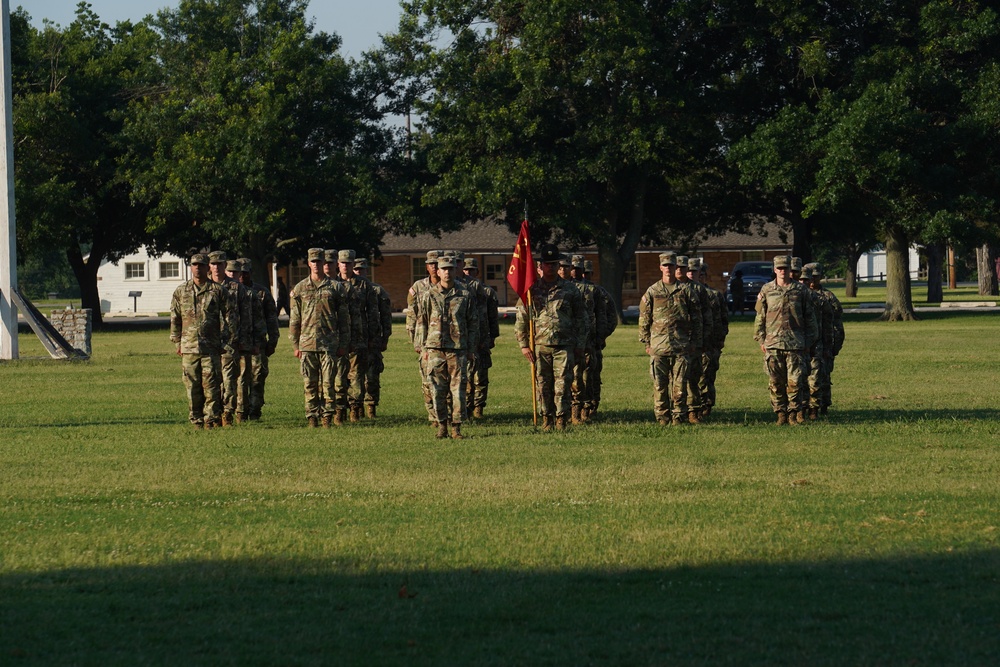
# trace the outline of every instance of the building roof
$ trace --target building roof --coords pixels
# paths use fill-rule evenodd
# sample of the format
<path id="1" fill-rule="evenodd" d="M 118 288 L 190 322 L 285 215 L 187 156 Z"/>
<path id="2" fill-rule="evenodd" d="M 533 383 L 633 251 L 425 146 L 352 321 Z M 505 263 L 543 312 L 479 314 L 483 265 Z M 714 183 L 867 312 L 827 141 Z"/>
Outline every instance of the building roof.
<path id="1" fill-rule="evenodd" d="M 476 254 L 508 254 L 513 250 L 518 234 L 510 231 L 504 223 L 491 220 L 480 220 L 467 223 L 461 230 L 437 234 L 426 233 L 413 235 L 390 234 L 385 236 L 380 247 L 381 255 L 420 254 L 432 249 L 454 249 Z M 717 236 L 708 237 L 695 245 L 699 252 L 718 250 L 769 250 L 790 248 L 791 244 L 782 228 L 777 223 L 764 223 L 760 228 L 754 227 L 746 233 L 727 232 Z M 639 249 L 643 251 L 657 252 L 666 248 L 648 246 Z M 596 252 L 596 247 L 589 246 L 575 250 Z"/>

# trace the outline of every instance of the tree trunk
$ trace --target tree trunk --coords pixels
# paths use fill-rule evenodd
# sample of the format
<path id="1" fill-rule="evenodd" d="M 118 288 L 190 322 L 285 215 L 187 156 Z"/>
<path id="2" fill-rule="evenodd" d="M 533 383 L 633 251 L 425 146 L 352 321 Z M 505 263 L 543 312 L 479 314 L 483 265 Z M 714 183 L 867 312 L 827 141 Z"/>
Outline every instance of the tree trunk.
<path id="1" fill-rule="evenodd" d="M 92 323 L 95 327 L 103 323 L 102 313 L 97 278 L 97 274 L 105 253 L 98 249 L 96 245 L 92 248 L 87 260 L 85 261 L 78 245 L 74 244 L 66 250 L 67 257 L 80 289 L 81 299 L 81 308 L 92 310 Z"/>
<path id="2" fill-rule="evenodd" d="M 887 275 L 885 311 L 880 319 L 884 321 L 911 321 L 917 319 L 912 304 L 912 297 L 908 258 L 909 240 L 904 230 L 897 226 L 891 226 L 885 231 Z"/>
<path id="3" fill-rule="evenodd" d="M 812 220 L 796 214 L 792 219 L 793 241 L 793 246 L 792 250 L 793 256 L 801 258 L 804 265 L 812 261 L 811 247 L 812 243 Z"/>
<path id="4" fill-rule="evenodd" d="M 648 174 L 642 173 L 634 178 L 630 184 L 631 192 L 627 216 L 627 227 L 624 234 L 619 234 L 617 222 L 621 217 L 615 209 L 613 203 L 609 206 L 613 219 L 607 221 L 605 228 L 613 231 L 596 239 L 601 269 L 601 285 L 610 292 L 616 306 L 619 320 L 622 320 L 622 293 L 625 268 L 634 256 L 641 236 L 643 222 L 645 218 L 645 204 L 648 181 Z"/>
<path id="5" fill-rule="evenodd" d="M 977 267 L 979 291 L 979 295 L 998 295 L 998 281 L 996 271 L 996 257 L 992 246 L 987 243 L 976 249 L 977 261 Z"/>
<path id="6" fill-rule="evenodd" d="M 864 251 L 859 244 L 851 244 L 847 246 L 846 254 L 847 258 L 847 265 L 845 279 L 846 283 L 845 288 L 845 296 L 848 298 L 856 298 L 858 289 L 857 278 L 857 265 L 860 258 Z"/>
<path id="7" fill-rule="evenodd" d="M 937 243 L 926 246 L 928 264 L 927 287 L 927 299 L 928 303 L 941 303 L 943 300 L 943 270 L 946 248 L 943 243 Z"/>

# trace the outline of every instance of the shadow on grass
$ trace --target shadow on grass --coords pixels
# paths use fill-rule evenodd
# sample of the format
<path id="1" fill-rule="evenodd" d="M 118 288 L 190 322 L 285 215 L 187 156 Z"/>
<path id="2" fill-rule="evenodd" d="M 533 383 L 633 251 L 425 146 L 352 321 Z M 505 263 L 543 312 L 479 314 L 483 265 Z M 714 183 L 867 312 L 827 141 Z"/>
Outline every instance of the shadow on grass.
<path id="1" fill-rule="evenodd" d="M 195 562 L 164 566 L 74 570 L 0 577 L 0 662 L 7 665 L 52 664 L 567 664 L 675 664 L 903 665 L 992 664 L 1000 652 L 1000 551 L 844 562 L 719 565 L 645 571 L 485 571 L 352 573 L 349 565 L 314 561 Z"/>

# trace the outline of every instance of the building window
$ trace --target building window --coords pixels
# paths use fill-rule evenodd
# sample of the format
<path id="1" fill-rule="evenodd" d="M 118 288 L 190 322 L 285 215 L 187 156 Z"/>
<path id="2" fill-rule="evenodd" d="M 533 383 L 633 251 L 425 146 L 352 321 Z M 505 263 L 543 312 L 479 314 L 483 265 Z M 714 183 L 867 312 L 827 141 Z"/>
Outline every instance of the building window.
<path id="1" fill-rule="evenodd" d="M 159 275 L 160 279 L 175 279 L 180 277 L 180 266 L 179 262 L 159 262 Z"/>
<path id="2" fill-rule="evenodd" d="M 136 279 L 141 279 L 145 278 L 145 263 L 125 263 L 125 280 Z"/>
<path id="3" fill-rule="evenodd" d="M 501 263 L 487 263 L 485 269 L 485 278 L 489 281 L 499 281 L 506 278 L 507 268 Z"/>
<path id="4" fill-rule="evenodd" d="M 633 255 L 626 267 L 623 278 L 623 290 L 638 290 L 637 279 L 637 260 L 635 255 Z"/>
<path id="5" fill-rule="evenodd" d="M 426 263 L 426 256 L 419 257 L 411 257 L 411 284 L 427 276 Z"/>
<path id="6" fill-rule="evenodd" d="M 765 261 L 765 254 L 763 250 L 745 250 L 741 252 L 741 257 L 740 261 Z"/>

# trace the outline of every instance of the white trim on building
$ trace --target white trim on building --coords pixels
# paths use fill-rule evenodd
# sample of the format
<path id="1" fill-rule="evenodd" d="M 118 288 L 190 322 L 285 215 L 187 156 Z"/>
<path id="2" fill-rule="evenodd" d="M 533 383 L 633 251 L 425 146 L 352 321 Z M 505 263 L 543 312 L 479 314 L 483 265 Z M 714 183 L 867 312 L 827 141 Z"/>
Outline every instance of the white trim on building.
<path id="1" fill-rule="evenodd" d="M 857 277 L 859 282 L 885 282 L 887 273 L 886 256 L 885 249 L 880 247 L 862 254 L 857 265 Z M 920 261 L 919 254 L 915 246 L 910 246 L 909 251 L 909 271 L 911 278 L 915 279 L 919 275 Z"/>
<path id="2" fill-rule="evenodd" d="M 104 262 L 98 270 L 98 288 L 100 295 L 102 313 L 134 313 L 153 315 L 169 311 L 171 299 L 176 287 L 190 278 L 190 270 L 183 258 L 169 254 L 152 258 L 144 247 L 114 263 Z M 141 296 L 134 298 L 129 296 L 129 292 L 141 292 Z"/>

